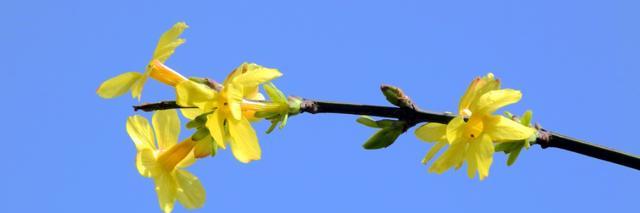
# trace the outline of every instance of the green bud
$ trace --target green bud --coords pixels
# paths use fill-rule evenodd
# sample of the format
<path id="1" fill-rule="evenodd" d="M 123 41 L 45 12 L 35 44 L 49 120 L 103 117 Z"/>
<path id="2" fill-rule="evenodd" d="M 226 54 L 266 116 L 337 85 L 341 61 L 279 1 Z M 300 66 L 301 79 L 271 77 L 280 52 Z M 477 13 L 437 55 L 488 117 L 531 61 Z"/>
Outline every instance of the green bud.
<path id="1" fill-rule="evenodd" d="M 405 95 L 403 91 L 399 88 L 393 86 L 387 85 L 381 85 L 381 90 L 387 101 L 392 104 L 399 107 L 411 108 L 415 108 L 414 104 L 412 102 L 409 97 Z"/>

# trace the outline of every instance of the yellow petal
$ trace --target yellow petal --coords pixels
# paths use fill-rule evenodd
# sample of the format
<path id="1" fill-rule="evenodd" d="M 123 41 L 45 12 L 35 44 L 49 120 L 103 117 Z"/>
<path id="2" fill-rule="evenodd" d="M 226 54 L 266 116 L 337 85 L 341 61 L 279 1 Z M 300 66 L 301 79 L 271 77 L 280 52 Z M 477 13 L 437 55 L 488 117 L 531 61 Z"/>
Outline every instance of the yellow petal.
<path id="1" fill-rule="evenodd" d="M 225 145 L 224 141 L 225 137 L 224 118 L 220 112 L 220 110 L 216 110 L 211 114 L 207 116 L 207 121 L 206 126 L 209 130 L 217 145 L 224 149 Z"/>
<path id="2" fill-rule="evenodd" d="M 449 169 L 453 167 L 457 167 L 459 165 L 463 162 L 467 144 L 465 143 L 455 143 L 450 145 L 448 149 L 435 161 L 429 169 L 429 172 L 433 172 L 439 174 L 441 174 Z"/>
<path id="3" fill-rule="evenodd" d="M 482 95 L 490 91 L 500 89 L 500 82 L 494 77 L 492 73 L 489 73 L 486 77 L 478 78 L 474 79 L 463 96 L 460 101 L 459 108 L 459 113 L 462 113 L 466 109 L 470 108 L 470 106 L 474 105 Z"/>
<path id="4" fill-rule="evenodd" d="M 151 177 L 157 174 L 156 165 L 156 160 L 154 155 L 154 151 L 150 149 L 145 149 L 140 151 L 139 151 L 136 156 L 136 166 L 140 174 L 145 177 Z"/>
<path id="5" fill-rule="evenodd" d="M 447 138 L 446 133 L 447 125 L 438 123 L 428 123 L 416 129 L 415 133 L 418 138 L 424 141 L 429 142 L 443 142 L 447 143 Z"/>
<path id="6" fill-rule="evenodd" d="M 137 72 L 128 72 L 119 75 L 108 80 L 102 83 L 97 90 L 97 94 L 101 97 L 107 99 L 117 97 L 129 91 L 137 80 L 143 75 Z"/>
<path id="7" fill-rule="evenodd" d="M 235 78 L 233 83 L 241 85 L 244 87 L 251 87 L 256 86 L 260 84 L 268 82 L 283 75 L 276 69 L 267 68 L 263 67 L 258 67 L 253 71 L 249 71 L 240 75 L 236 78 Z"/>
<path id="8" fill-rule="evenodd" d="M 444 141 L 442 142 L 437 142 L 428 152 L 425 156 L 422 161 L 423 164 L 427 164 L 441 149 L 442 148 L 448 143 Z"/>
<path id="9" fill-rule="evenodd" d="M 145 72 L 145 74 L 141 74 L 143 75 L 136 81 L 132 87 L 132 97 L 135 98 L 137 98 L 139 102 L 141 98 L 141 95 L 144 85 L 146 82 L 148 76 Z"/>
<path id="10" fill-rule="evenodd" d="M 176 48 L 185 42 L 185 40 L 178 37 L 182 34 L 182 33 L 188 26 L 183 22 L 178 22 L 171 28 L 163 34 L 159 40 L 155 52 L 154 50 L 153 58 L 158 60 L 163 63 L 172 55 Z"/>
<path id="11" fill-rule="evenodd" d="M 184 117 L 190 120 L 193 120 L 198 116 L 204 113 L 203 111 L 198 108 L 181 108 L 180 111 Z"/>
<path id="12" fill-rule="evenodd" d="M 502 89 L 500 90 L 496 90 L 490 91 L 481 96 L 478 101 L 476 105 L 472 106 L 471 112 L 475 113 L 486 114 L 491 114 L 500 108 L 517 102 L 521 99 L 522 95 L 520 91 L 509 89 Z"/>
<path id="13" fill-rule="evenodd" d="M 194 106 L 198 107 L 203 110 L 211 110 L 209 109 L 204 109 L 205 103 L 214 101 L 216 91 L 204 85 L 188 80 L 180 82 L 176 86 L 176 100 L 178 105 L 183 106 Z"/>
<path id="14" fill-rule="evenodd" d="M 135 116 L 130 116 L 127 120 L 126 126 L 127 132 L 134 143 L 138 151 L 149 149 L 155 150 L 154 138 L 153 137 L 153 132 L 149 123 L 147 119 L 143 117 L 138 115 L 133 115 Z"/>
<path id="15" fill-rule="evenodd" d="M 187 171 L 183 170 L 176 170 L 176 180 L 178 185 L 177 196 L 178 201 L 186 208 L 190 209 L 197 208 L 201 208 L 204 204 L 206 197 L 205 189 L 198 178 L 192 174 Z"/>
<path id="16" fill-rule="evenodd" d="M 175 201 L 177 196 L 177 184 L 172 174 L 165 172 L 154 178 L 155 185 L 156 185 L 155 189 L 157 194 L 160 207 L 165 213 L 171 212 L 173 210 Z"/>
<path id="17" fill-rule="evenodd" d="M 459 116 L 456 117 L 450 121 L 446 128 L 447 143 L 451 144 L 458 143 L 467 139 L 464 136 L 465 128 L 466 124 L 463 117 Z"/>
<path id="18" fill-rule="evenodd" d="M 476 170 L 479 175 L 480 180 L 485 179 L 489 174 L 489 170 L 492 163 L 494 151 L 494 147 L 490 137 L 485 134 L 483 134 L 478 137 L 473 139 L 469 144 L 468 149 L 466 153 L 466 161 L 468 164 L 467 173 L 470 178 L 472 178 L 475 176 Z"/>
<path id="19" fill-rule="evenodd" d="M 485 133 L 489 135 L 494 142 L 503 142 L 508 141 L 523 140 L 528 138 L 532 136 L 535 132 L 534 128 L 527 127 L 518 122 L 512 120 L 502 116 L 491 116 L 486 118 L 485 124 L 486 126 Z"/>
<path id="20" fill-rule="evenodd" d="M 227 106 L 233 118 L 233 119 L 238 120 L 242 118 L 242 113 L 241 104 L 243 100 L 243 88 L 240 86 L 236 84 L 225 85 L 224 91 L 226 92 L 227 102 Z"/>
<path id="21" fill-rule="evenodd" d="M 237 120 L 229 119 L 229 132 L 232 139 L 231 142 L 231 148 L 234 155 L 240 162 L 244 163 L 248 163 L 254 160 L 259 160 L 261 157 L 261 151 L 256 134 L 249 121 L 245 119 Z"/>
<path id="22" fill-rule="evenodd" d="M 173 146 L 177 143 L 181 127 L 179 118 L 176 110 L 160 110 L 155 112 L 152 118 L 152 121 L 155 132 L 156 138 L 158 143 L 158 147 L 161 151 L 169 148 Z"/>

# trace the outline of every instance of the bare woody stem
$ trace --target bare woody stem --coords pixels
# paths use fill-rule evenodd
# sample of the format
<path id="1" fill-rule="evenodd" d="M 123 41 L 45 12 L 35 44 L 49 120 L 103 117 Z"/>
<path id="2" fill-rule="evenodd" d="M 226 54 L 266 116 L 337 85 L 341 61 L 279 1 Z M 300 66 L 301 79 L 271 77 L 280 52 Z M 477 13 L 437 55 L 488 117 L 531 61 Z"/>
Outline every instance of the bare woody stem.
<path id="1" fill-rule="evenodd" d="M 330 113 L 339 114 L 364 115 L 390 118 L 394 118 L 408 122 L 410 127 L 423 122 L 447 123 L 454 118 L 454 115 L 446 113 L 438 113 L 412 108 L 354 104 L 305 100 L 301 106 L 300 111 L 312 114 Z M 551 147 L 565 150 L 625 166 L 638 170 L 640 170 L 640 157 L 593 144 L 539 128 L 538 137 L 535 143 L 539 145 L 544 149 Z M 193 108 L 180 106 L 171 101 L 166 101 L 162 102 L 134 106 L 134 110 L 151 111 L 158 110 L 184 108 Z"/>

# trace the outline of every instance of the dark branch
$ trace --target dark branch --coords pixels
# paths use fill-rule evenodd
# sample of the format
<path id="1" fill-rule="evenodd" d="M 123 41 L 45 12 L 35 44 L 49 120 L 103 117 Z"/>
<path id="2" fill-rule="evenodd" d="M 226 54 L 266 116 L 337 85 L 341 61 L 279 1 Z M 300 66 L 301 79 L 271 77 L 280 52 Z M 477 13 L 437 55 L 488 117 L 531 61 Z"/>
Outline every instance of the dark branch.
<path id="1" fill-rule="evenodd" d="M 194 107 L 186 107 L 178 105 L 175 101 L 161 101 L 163 102 L 151 103 L 147 103 L 139 105 L 133 106 L 135 112 L 140 110 L 146 112 L 148 112 L 160 110 L 174 109 L 187 108 L 196 108 Z"/>
<path id="2" fill-rule="evenodd" d="M 319 101 L 305 100 L 301 105 L 300 111 L 313 114 L 326 113 L 361 115 L 366 115 L 379 117 L 394 118 L 408 122 L 407 129 L 419 123 L 426 122 L 447 123 L 455 117 L 452 114 L 431 112 L 407 107 L 394 107 L 326 102 Z M 551 147 L 562 149 L 629 167 L 640 170 L 640 157 L 600 146 L 552 132 L 539 128 L 538 137 L 535 143 L 539 145 L 544 149 Z M 146 112 L 160 110 L 186 108 L 195 108 L 191 107 L 180 106 L 173 101 L 163 101 L 163 102 L 143 104 L 134 107 L 135 111 L 141 110 Z"/>
<path id="3" fill-rule="evenodd" d="M 438 113 L 407 108 L 366 105 L 349 104 L 317 101 L 305 100 L 301 107 L 301 111 L 313 114 L 324 113 L 331 113 L 361 115 L 365 115 L 390 118 L 396 118 L 402 120 L 407 120 L 414 124 L 422 122 L 448 123 L 455 116 L 447 113 Z M 539 129 L 539 136 L 536 141 L 543 149 L 550 147 L 562 149 L 607 161 L 639 170 L 640 170 L 640 157 L 592 144 L 556 133 L 547 131 L 543 129 Z"/>

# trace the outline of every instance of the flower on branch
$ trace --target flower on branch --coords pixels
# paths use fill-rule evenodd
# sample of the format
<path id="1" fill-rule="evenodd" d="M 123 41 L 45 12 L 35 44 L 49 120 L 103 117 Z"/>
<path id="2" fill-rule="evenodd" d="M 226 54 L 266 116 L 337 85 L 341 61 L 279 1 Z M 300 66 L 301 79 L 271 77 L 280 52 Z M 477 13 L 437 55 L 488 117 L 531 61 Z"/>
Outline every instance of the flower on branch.
<path id="1" fill-rule="evenodd" d="M 460 168 L 463 162 L 467 162 L 467 174 L 472 179 L 477 172 L 481 181 L 487 177 L 493 160 L 494 148 L 494 143 L 500 143 L 528 139 L 534 134 L 535 130 L 503 116 L 491 115 L 499 108 L 518 102 L 522 96 L 520 91 L 509 89 L 500 89 L 500 82 L 491 73 L 484 77 L 477 78 L 473 81 L 460 101 L 458 115 L 447 124 L 429 123 L 418 128 L 415 133 L 418 138 L 425 141 L 436 143 L 427 154 L 423 160 L 425 164 L 438 152 L 445 146 L 450 146 L 432 165 L 428 171 L 440 174 L 452 168 Z"/>

